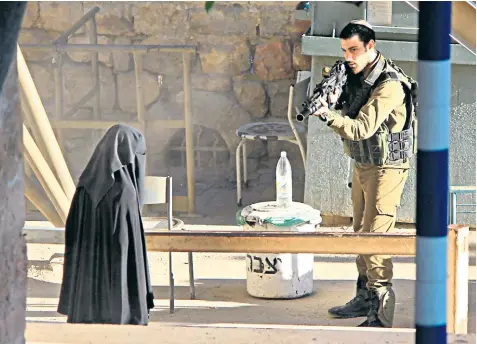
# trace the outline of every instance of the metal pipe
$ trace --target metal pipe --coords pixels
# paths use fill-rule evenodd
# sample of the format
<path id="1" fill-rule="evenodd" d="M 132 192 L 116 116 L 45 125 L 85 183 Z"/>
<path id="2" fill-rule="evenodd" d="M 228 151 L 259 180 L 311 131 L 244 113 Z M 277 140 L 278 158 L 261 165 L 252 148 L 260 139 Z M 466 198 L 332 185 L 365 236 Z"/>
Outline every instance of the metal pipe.
<path id="1" fill-rule="evenodd" d="M 451 2 L 420 1 L 418 43 L 418 80 L 421 91 L 419 95 L 419 113 L 417 166 L 416 251 L 416 297 L 415 312 L 416 344 L 432 343 L 437 344 L 447 344 L 447 281 L 448 209 L 449 130 L 451 71 L 450 55 Z"/>
<path id="2" fill-rule="evenodd" d="M 94 92 L 93 111 L 93 118 L 96 120 L 100 120 L 100 93 L 99 66 L 99 61 L 98 52 L 91 52 L 92 74 L 93 81 L 94 85 L 93 88 Z M 94 16 L 89 22 L 87 26 L 87 30 L 89 34 L 90 40 L 90 44 L 98 44 L 97 33 L 97 27 L 95 18 Z M 92 131 L 92 141 L 96 144 L 100 139 L 100 133 L 97 131 Z"/>
<path id="3" fill-rule="evenodd" d="M 21 44 L 20 47 L 25 50 L 48 51 L 59 51 L 72 52 L 76 51 L 85 52 L 89 51 L 106 52 L 139 52 L 146 53 L 152 51 L 154 51 L 184 53 L 196 53 L 196 46 L 190 45 L 118 45 L 96 44 Z"/>
<path id="4" fill-rule="evenodd" d="M 70 202 L 64 192 L 47 163 L 46 162 L 26 127 L 23 124 L 23 133 L 24 153 L 25 159 L 31 167 L 43 187 L 56 210 L 61 220 L 65 223 L 69 210 Z"/>
<path id="5" fill-rule="evenodd" d="M 23 90 L 27 101 L 32 112 L 32 126 L 36 126 L 46 149 L 46 153 L 52 162 L 52 167 L 58 176 L 59 180 L 68 200 L 72 199 L 75 192 L 75 185 L 69 171 L 65 160 L 59 146 L 45 110 L 26 63 L 20 48 L 17 45 L 17 63 L 19 83 Z"/>
<path id="6" fill-rule="evenodd" d="M 28 199 L 40 212 L 46 219 L 56 227 L 61 229 L 66 224 L 62 221 L 57 212 L 49 200 L 49 199 L 44 197 L 40 190 L 36 187 L 35 183 L 31 180 L 29 176 L 25 175 L 24 182 L 25 191 L 25 195 Z"/>
<path id="7" fill-rule="evenodd" d="M 84 95 L 79 101 L 72 105 L 72 107 L 64 113 L 64 117 L 70 117 L 72 116 L 84 106 L 84 104 L 94 97 L 96 92 L 96 90 L 94 87 Z"/>
<path id="8" fill-rule="evenodd" d="M 172 179 L 169 175 L 166 178 L 167 201 L 168 223 L 168 231 L 172 231 L 173 224 L 172 211 Z M 173 270 L 172 253 L 173 252 L 169 251 L 169 276 L 170 298 L 170 313 L 174 313 L 174 279 Z"/>
<path id="9" fill-rule="evenodd" d="M 138 53 L 133 53 L 134 64 L 135 68 L 136 87 L 137 109 L 137 114 L 138 122 L 144 125 L 145 112 L 144 99 L 142 89 L 142 84 L 141 79 L 142 81 L 143 61 L 143 56 Z"/>
<path id="10" fill-rule="evenodd" d="M 62 43 L 66 43 L 70 37 L 72 35 L 83 26 L 91 19 L 101 10 L 98 6 L 95 6 L 91 9 L 81 18 L 68 30 L 66 31 L 57 38 L 53 43 L 54 44 Z"/>
<path id="11" fill-rule="evenodd" d="M 295 125 L 294 121 L 292 117 L 293 109 L 294 87 L 294 85 L 291 85 L 289 91 L 288 107 L 287 116 L 290 125 L 298 144 L 302 158 L 303 163 L 306 170 L 306 152 L 298 132 Z"/>
<path id="12" fill-rule="evenodd" d="M 52 127 L 56 129 L 74 128 L 75 129 L 107 129 L 116 124 L 120 123 L 124 123 L 133 127 L 137 129 L 142 129 L 142 124 L 137 122 L 111 121 L 107 121 L 103 120 L 99 121 L 83 120 L 74 121 L 64 120 L 52 120 L 51 123 Z M 185 122 L 182 120 L 153 120 L 149 123 L 160 123 L 161 127 L 164 128 L 179 129 L 185 127 Z"/>
<path id="13" fill-rule="evenodd" d="M 55 114 L 57 119 L 61 119 L 63 114 L 63 91 L 64 87 L 63 87 L 62 64 L 62 54 L 58 52 L 56 56 L 55 56 L 53 64 L 55 89 L 55 108 L 56 112 Z"/>
<path id="14" fill-rule="evenodd" d="M 193 121 L 191 109 L 191 68 L 190 55 L 183 52 L 183 70 L 184 92 L 184 101 L 185 123 L 186 154 L 187 181 L 188 197 L 188 207 L 189 213 L 195 213 L 195 162 L 194 153 L 193 130 Z"/>
<path id="15" fill-rule="evenodd" d="M 96 120 L 100 119 L 100 91 L 99 68 L 99 62 L 98 51 L 91 52 L 92 66 L 92 73 L 94 82 L 95 96 L 95 100 L 93 104 L 93 113 Z M 93 16 L 93 19 L 89 23 L 88 28 L 90 39 L 90 44 L 98 44 L 97 33 L 97 28 L 96 21 Z"/>

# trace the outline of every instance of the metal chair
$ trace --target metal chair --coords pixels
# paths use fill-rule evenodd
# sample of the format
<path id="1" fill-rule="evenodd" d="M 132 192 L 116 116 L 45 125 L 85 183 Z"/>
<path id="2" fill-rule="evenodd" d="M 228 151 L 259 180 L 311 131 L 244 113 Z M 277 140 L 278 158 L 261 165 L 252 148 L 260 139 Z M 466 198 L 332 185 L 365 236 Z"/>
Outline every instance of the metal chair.
<path id="1" fill-rule="evenodd" d="M 145 188 L 143 199 L 143 205 L 156 204 L 167 204 L 167 217 L 158 217 L 146 218 L 150 221 L 159 221 L 152 229 L 148 229 L 147 231 L 161 230 L 165 229 L 172 230 L 183 230 L 184 225 L 183 221 L 172 216 L 172 178 L 169 176 L 165 177 L 151 176 L 145 176 Z M 172 261 L 172 252 L 169 252 L 169 274 L 170 296 L 170 313 L 174 313 L 174 302 L 175 298 L 174 293 L 174 279 Z M 188 252 L 189 275 L 190 293 L 190 298 L 195 300 L 195 290 L 193 266 L 193 257 L 192 252 Z"/>

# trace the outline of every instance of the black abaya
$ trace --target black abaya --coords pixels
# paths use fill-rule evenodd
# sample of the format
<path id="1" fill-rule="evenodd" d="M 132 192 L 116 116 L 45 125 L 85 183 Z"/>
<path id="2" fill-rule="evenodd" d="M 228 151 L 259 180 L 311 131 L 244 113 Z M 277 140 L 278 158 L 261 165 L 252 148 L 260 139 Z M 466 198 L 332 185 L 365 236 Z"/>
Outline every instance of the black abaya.
<path id="1" fill-rule="evenodd" d="M 143 135 L 138 131 L 126 125 L 114 125 L 104 136 L 96 148 L 90 161 L 81 176 L 69 212 L 65 228 L 65 245 L 64 272 L 58 308 L 58 312 L 67 315 L 69 323 L 103 323 L 148 325 L 149 309 L 154 308 L 152 288 L 150 280 L 144 232 L 141 216 L 141 201 L 144 179 L 145 145 Z"/>

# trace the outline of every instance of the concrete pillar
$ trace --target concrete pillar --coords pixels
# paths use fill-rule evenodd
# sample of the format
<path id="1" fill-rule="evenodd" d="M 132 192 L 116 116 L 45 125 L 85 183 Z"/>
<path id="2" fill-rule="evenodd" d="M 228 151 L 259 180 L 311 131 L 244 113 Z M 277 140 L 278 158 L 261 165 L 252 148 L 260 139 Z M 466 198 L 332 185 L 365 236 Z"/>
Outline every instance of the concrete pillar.
<path id="1" fill-rule="evenodd" d="M 451 18 L 451 2 L 421 1 L 419 14 L 418 79 L 420 90 L 419 96 L 418 119 L 417 188 L 416 227 L 417 231 L 416 246 L 416 344 L 434 343 L 439 344 L 447 343 L 446 327 L 447 321 L 447 256 L 448 208 L 449 132 L 451 92 L 450 38 Z"/>
<path id="2" fill-rule="evenodd" d="M 25 8 L 27 2 L 1 2 L 0 11 L 3 20 L 0 21 L 0 41 L 2 45 L 0 60 L 0 202 L 0 344 L 21 344 L 25 342 L 24 338 L 27 282 L 26 273 L 27 260 L 26 253 L 26 246 L 22 233 L 25 216 L 25 209 L 23 177 L 22 132 L 22 123 L 20 109 L 19 95 L 17 86 L 16 49 L 17 40 L 21 22 Z"/>

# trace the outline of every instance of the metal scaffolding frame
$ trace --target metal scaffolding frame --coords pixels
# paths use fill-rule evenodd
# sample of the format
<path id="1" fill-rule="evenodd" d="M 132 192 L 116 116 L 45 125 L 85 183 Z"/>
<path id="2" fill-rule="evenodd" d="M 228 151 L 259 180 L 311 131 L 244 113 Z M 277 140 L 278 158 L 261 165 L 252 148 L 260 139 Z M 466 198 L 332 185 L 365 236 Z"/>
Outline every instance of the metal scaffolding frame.
<path id="1" fill-rule="evenodd" d="M 101 121 L 100 116 L 100 85 L 98 52 L 118 52 L 129 53 L 133 55 L 136 86 L 137 112 L 137 121 L 121 122 L 137 128 L 145 134 L 145 107 L 142 89 L 142 81 L 143 61 L 144 55 L 151 51 L 182 53 L 184 96 L 184 120 L 154 120 L 150 122 L 160 122 L 161 127 L 175 129 L 185 128 L 185 141 L 187 180 L 187 196 L 174 196 L 174 203 L 176 210 L 195 213 L 195 176 L 193 130 L 193 122 L 191 110 L 191 55 L 196 53 L 196 46 L 190 45 L 122 45 L 98 44 L 97 35 L 96 14 L 101 10 L 97 5 L 91 9 L 68 30 L 63 33 L 52 44 L 21 44 L 18 50 L 19 78 L 21 88 L 22 104 L 25 125 L 31 129 L 34 140 L 28 140 L 27 144 L 31 147 L 37 142 L 39 154 L 45 155 L 42 159 L 49 164 L 52 170 L 56 175 L 66 197 L 70 202 L 74 192 L 74 185 L 69 171 L 55 136 L 53 129 L 57 129 L 58 141 L 62 141 L 61 129 L 107 129 L 121 121 Z M 64 104 L 63 59 L 65 52 L 90 52 L 93 80 L 93 87 L 77 103 L 66 109 Z M 53 63 L 55 91 L 55 109 L 56 119 L 49 119 L 45 111 L 37 90 L 22 54 L 20 50 L 31 51 L 46 51 L 54 53 Z M 51 176 L 45 177 L 31 160 L 28 161 L 38 179 L 44 181 L 42 185 L 51 201 L 57 210 L 64 208 L 59 199 L 53 197 L 51 190 L 56 188 L 45 181 Z M 76 112 L 93 98 L 93 120 L 64 120 L 64 116 L 70 116 Z M 67 41 L 79 30 L 84 27 L 89 38 L 91 44 L 72 44 Z M 35 199 L 34 203 L 39 204 L 37 192 L 34 197 L 29 187 L 29 199 Z M 65 216 L 59 210 L 58 214 L 62 220 Z M 39 209 L 46 217 L 46 212 Z M 55 217 L 57 223 L 59 217 Z"/>

